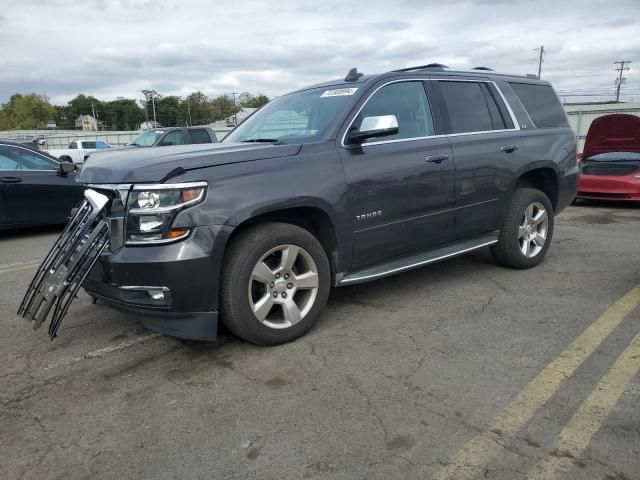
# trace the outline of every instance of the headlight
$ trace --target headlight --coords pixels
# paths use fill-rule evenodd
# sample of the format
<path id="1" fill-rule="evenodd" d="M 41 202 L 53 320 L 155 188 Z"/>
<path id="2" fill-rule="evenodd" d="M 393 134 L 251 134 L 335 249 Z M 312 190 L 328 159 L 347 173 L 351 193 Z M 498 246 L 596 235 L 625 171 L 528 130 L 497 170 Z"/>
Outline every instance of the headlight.
<path id="1" fill-rule="evenodd" d="M 192 182 L 194 183 L 145 185 L 134 185 L 128 197 L 126 220 L 126 244 L 148 244 L 169 242 L 186 237 L 190 230 L 186 228 L 171 228 L 176 215 L 179 211 L 202 201 L 206 192 L 206 182 Z"/>

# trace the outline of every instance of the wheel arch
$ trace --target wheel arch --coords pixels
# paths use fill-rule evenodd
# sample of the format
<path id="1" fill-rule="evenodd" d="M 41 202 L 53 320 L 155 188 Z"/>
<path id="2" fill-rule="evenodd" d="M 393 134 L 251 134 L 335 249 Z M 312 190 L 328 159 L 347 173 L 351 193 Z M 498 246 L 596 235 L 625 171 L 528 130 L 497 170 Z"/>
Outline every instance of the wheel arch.
<path id="1" fill-rule="evenodd" d="M 553 162 L 545 163 L 533 165 L 526 170 L 519 173 L 516 177 L 512 190 L 512 195 L 520 187 L 528 187 L 535 188 L 543 192 L 548 196 L 555 211 L 558 205 L 560 186 L 560 178 L 556 166 Z"/>
<path id="2" fill-rule="evenodd" d="M 319 202 L 299 202 L 292 206 L 285 206 L 281 204 L 274 204 L 249 211 L 241 212 L 230 219 L 230 223 L 234 225 L 234 229 L 227 243 L 227 248 L 234 239 L 248 228 L 254 225 L 266 222 L 279 222 L 292 224 L 309 231 L 319 240 L 329 260 L 333 282 L 336 273 L 344 270 L 343 266 L 348 260 L 345 253 L 350 251 L 345 235 L 329 209 L 325 207 Z"/>

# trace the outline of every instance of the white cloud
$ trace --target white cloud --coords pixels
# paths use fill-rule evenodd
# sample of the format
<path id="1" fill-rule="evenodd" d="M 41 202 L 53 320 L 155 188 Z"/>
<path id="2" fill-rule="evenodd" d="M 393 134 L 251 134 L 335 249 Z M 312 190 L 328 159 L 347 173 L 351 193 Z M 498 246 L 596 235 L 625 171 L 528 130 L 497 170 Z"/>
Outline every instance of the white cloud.
<path id="1" fill-rule="evenodd" d="M 596 88 L 612 90 L 615 76 L 613 60 L 634 59 L 633 70 L 627 74 L 627 89 L 640 99 L 640 6 L 637 0 L 612 2 L 601 0 L 567 1 L 526 1 L 488 0 L 439 2 L 420 0 L 287 1 L 283 0 L 220 2 L 205 0 L 94 0 L 73 2 L 61 0 L 23 0 L 2 6 L 0 45 L 3 57 L 0 73 L 0 101 L 5 101 L 12 93 L 33 91 L 49 95 L 55 103 L 63 103 L 81 92 L 109 100 L 118 96 L 140 97 L 140 88 L 153 88 L 166 95 L 184 95 L 199 89 L 210 95 L 245 90 L 272 96 L 309 84 L 344 76 L 353 65 L 368 74 L 410 65 L 437 62 L 464 68 L 482 65 L 506 72 L 533 73 L 536 69 L 534 48 L 544 43 L 547 54 L 542 74 L 562 92 Z"/>

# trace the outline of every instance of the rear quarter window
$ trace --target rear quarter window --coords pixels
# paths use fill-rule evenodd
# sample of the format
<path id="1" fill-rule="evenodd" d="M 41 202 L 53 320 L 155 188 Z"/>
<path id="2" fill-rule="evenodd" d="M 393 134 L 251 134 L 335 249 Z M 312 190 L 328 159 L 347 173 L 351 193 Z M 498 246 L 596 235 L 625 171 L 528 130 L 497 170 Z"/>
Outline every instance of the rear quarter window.
<path id="1" fill-rule="evenodd" d="M 212 140 L 209 135 L 207 131 L 203 129 L 193 129 L 189 131 L 191 139 L 191 143 L 195 144 L 212 143 Z"/>
<path id="2" fill-rule="evenodd" d="M 511 87 L 522 103 L 527 111 L 534 125 L 538 128 L 567 127 L 568 123 L 564 110 L 552 88 L 547 85 L 528 84 L 516 83 L 510 83 Z"/>

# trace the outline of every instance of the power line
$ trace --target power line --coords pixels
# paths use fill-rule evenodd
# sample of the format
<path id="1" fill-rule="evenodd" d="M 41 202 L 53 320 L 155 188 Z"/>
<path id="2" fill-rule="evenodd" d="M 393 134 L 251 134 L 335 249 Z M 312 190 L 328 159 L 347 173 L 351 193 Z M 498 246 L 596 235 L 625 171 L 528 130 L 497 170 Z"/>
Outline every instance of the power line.
<path id="1" fill-rule="evenodd" d="M 629 64 L 633 62 L 626 60 L 618 61 L 613 63 L 621 66 L 615 69 L 619 72 L 619 76 L 617 80 L 616 93 L 616 102 L 619 101 L 621 85 L 625 79 L 623 76 L 623 71 L 629 71 L 631 67 L 625 67 L 625 64 Z"/>

